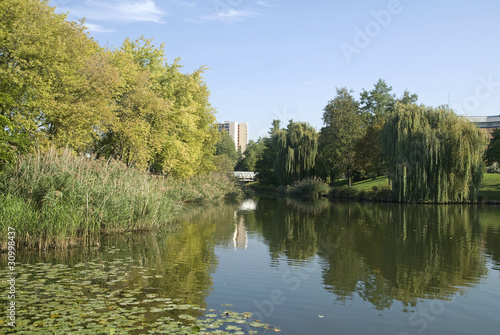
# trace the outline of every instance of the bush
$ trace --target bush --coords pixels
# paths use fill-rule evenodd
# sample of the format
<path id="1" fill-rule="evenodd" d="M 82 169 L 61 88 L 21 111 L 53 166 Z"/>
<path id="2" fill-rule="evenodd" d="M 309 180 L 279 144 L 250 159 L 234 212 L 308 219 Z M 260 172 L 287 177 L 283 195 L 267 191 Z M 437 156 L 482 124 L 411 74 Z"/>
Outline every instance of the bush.
<path id="1" fill-rule="evenodd" d="M 314 177 L 312 178 L 306 178 L 298 181 L 293 184 L 286 187 L 287 188 L 281 191 L 286 195 L 292 197 L 312 199 L 318 198 L 323 195 L 328 193 L 329 189 L 330 189 L 328 185 L 319 178 Z"/>

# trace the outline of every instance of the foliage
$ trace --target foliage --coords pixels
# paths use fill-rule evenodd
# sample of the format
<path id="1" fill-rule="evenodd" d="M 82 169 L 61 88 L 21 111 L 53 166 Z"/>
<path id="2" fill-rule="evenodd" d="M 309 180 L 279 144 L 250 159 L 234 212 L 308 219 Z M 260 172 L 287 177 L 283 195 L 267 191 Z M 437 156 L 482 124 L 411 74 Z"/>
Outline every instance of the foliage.
<path id="1" fill-rule="evenodd" d="M 97 135 L 95 130 L 104 131 L 112 118 L 113 94 L 117 80 L 116 71 L 109 62 L 109 53 L 100 47 L 94 40 L 87 36 L 83 22 L 78 23 L 66 21 L 66 14 L 56 14 L 46 1 L 20 0 L 4 0 L 0 5 L 0 78 L 0 114 L 8 118 L 15 126 L 16 131 L 26 134 L 40 146 L 46 145 L 49 141 L 60 146 L 69 146 L 80 152 L 85 151 L 92 143 Z"/>
<path id="2" fill-rule="evenodd" d="M 500 163 L 500 129 L 495 129 L 493 133 L 493 136 L 490 142 L 486 152 L 486 160 L 488 165 L 492 165 L 495 163 Z"/>
<path id="3" fill-rule="evenodd" d="M 430 202 L 435 203 L 466 202 L 475 201 L 482 175 L 482 159 L 487 143 L 487 136 L 472 123 L 460 118 L 450 110 L 443 108 L 436 109 L 422 106 L 397 104 L 395 112 L 388 120 L 384 126 L 382 133 L 383 153 L 389 162 L 390 175 L 397 200 L 401 202 Z"/>
<path id="4" fill-rule="evenodd" d="M 353 173 L 356 171 L 356 157 L 355 146 L 357 141 L 363 136 L 365 129 L 365 123 L 359 109 L 359 104 L 352 95 L 350 91 L 345 88 L 336 88 L 337 95 L 334 99 L 330 101 L 324 109 L 323 120 L 325 127 L 321 129 L 319 140 L 319 153 L 318 158 L 319 164 L 323 170 L 324 177 L 337 178 L 342 174 L 346 174 L 351 187 Z"/>
<path id="5" fill-rule="evenodd" d="M 166 59 L 163 44 L 157 47 L 144 37 L 134 40 L 126 39 L 121 47 L 115 50 L 105 50 L 87 34 L 84 22 L 74 22 L 67 20 L 65 14 L 56 14 L 47 1 L 29 0 L 4 0 L 0 5 L 0 107 L 1 123 L 9 122 L 9 142 L 15 141 L 17 135 L 26 137 L 35 147 L 46 148 L 51 145 L 69 148 L 77 153 L 94 154 L 99 157 L 118 159 L 130 166 L 160 174 L 170 175 L 182 178 L 214 170 L 212 159 L 219 136 L 215 122 L 214 109 L 209 102 L 209 91 L 203 78 L 205 68 L 201 67 L 191 73 L 182 73 L 179 58 L 169 65 Z M 5 141 L 2 134 L 2 155 L 9 155 L 13 152 L 5 150 Z"/>
<path id="6" fill-rule="evenodd" d="M 264 153 L 265 148 L 266 149 L 266 138 L 260 138 L 256 141 L 250 140 L 248 144 L 247 143 L 247 148 L 239 161 L 236 169 L 244 171 L 256 171 L 258 161 L 263 159 Z"/>
<path id="7" fill-rule="evenodd" d="M 417 94 L 412 94 L 406 89 L 402 96 L 396 100 L 396 95 L 391 93 L 392 87 L 388 86 L 383 79 L 379 79 L 371 91 L 362 90 L 360 100 L 361 110 L 368 123 L 366 132 L 356 143 L 355 147 L 357 172 L 362 178 L 381 176 L 385 171 L 387 162 L 381 157 L 380 133 L 386 118 L 392 113 L 397 102 L 404 104 L 415 104 L 418 99 Z"/>
<path id="8" fill-rule="evenodd" d="M 301 198 L 311 199 L 315 199 L 320 197 L 325 194 L 327 194 L 330 188 L 325 182 L 318 178 L 314 177 L 310 177 L 297 181 L 290 185 L 286 187 L 285 193 L 287 196 Z"/>
<path id="9" fill-rule="evenodd" d="M 216 150 L 215 155 L 213 159 L 214 165 L 217 172 L 227 172 L 234 171 L 234 168 L 238 160 L 240 153 L 236 150 L 234 142 L 228 133 L 224 132 L 221 136 L 220 141 L 216 145 Z"/>
<path id="10" fill-rule="evenodd" d="M 17 132 L 12 122 L 4 116 L 0 114 L 0 169 L 6 164 L 15 162 L 18 154 L 26 153 L 29 149 L 30 146 L 29 141 L 26 135 L 22 133 Z"/>
<path id="11" fill-rule="evenodd" d="M 273 166 L 275 181 L 277 185 L 285 185 L 297 180 L 310 176 L 313 172 L 315 166 L 318 147 L 318 135 L 315 129 L 307 123 L 303 122 L 294 122 L 291 120 L 286 129 L 279 129 L 279 123 L 275 124 L 271 134 L 271 149 L 273 150 L 274 158 Z"/>
<path id="12" fill-rule="evenodd" d="M 216 155 L 218 155 L 225 154 L 230 160 L 235 162 L 238 158 L 239 154 L 235 147 L 235 144 L 230 135 L 224 131 L 219 142 L 217 142 L 216 147 Z"/>
<path id="13" fill-rule="evenodd" d="M 363 90 L 360 95 L 361 110 L 366 118 L 368 124 L 374 124 L 385 119 L 388 114 L 394 110 L 394 106 L 396 101 L 395 94 L 391 94 L 392 87 L 387 85 L 383 79 L 379 79 L 372 90 L 370 91 Z"/>
<path id="14" fill-rule="evenodd" d="M 190 74 L 180 73 L 181 66 L 178 59 L 172 64 L 167 63 L 164 51 L 164 43 L 157 47 L 149 40 L 143 37 L 134 41 L 126 39 L 121 48 L 113 52 L 113 62 L 120 71 L 120 84 L 116 94 L 117 108 L 115 112 L 115 121 L 109 131 L 103 134 L 97 145 L 97 153 L 106 157 L 118 157 L 128 164 L 144 169 L 148 167 L 153 173 L 161 173 L 178 177 L 187 177 L 201 173 L 205 173 L 213 169 L 212 158 L 219 135 L 215 125 L 214 111 L 208 102 L 209 92 L 202 78 L 203 67 Z"/>
<path id="15" fill-rule="evenodd" d="M 255 170 L 258 174 L 258 179 L 260 184 L 267 185 L 274 185 L 275 183 L 274 170 L 273 165 L 275 157 L 270 137 L 262 138 L 262 154 L 255 164 Z"/>
<path id="16" fill-rule="evenodd" d="M 384 123 L 383 121 L 376 124 L 370 125 L 367 128 L 366 133 L 357 140 L 354 146 L 354 150 L 356 154 L 354 165 L 362 172 L 364 177 L 370 177 L 374 178 L 383 174 L 384 170 L 386 167 L 386 162 L 381 158 L 380 135 Z"/>

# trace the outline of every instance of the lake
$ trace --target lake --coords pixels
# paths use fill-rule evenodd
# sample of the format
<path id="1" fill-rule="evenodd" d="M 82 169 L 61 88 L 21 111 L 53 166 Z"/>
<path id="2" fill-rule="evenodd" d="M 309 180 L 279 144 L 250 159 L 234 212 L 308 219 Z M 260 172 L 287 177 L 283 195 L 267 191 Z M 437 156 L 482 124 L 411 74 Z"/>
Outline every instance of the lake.
<path id="1" fill-rule="evenodd" d="M 468 205 L 409 205 L 321 201 L 305 202 L 290 200 L 247 200 L 240 202 L 225 202 L 190 207 L 173 231 L 102 237 L 100 247 L 59 251 L 19 252 L 17 256 L 16 301 L 16 329 L 20 334 L 58 333 L 91 334 L 192 333 L 218 330 L 233 334 L 269 334 L 277 332 L 287 334 L 498 334 L 500 327 L 500 207 Z M 1 290 L 7 292 L 7 271 L 2 269 Z M 12 330 L 3 322 L 0 326 L 0 333 Z M 5 293 L 0 302 L 7 307 Z"/>

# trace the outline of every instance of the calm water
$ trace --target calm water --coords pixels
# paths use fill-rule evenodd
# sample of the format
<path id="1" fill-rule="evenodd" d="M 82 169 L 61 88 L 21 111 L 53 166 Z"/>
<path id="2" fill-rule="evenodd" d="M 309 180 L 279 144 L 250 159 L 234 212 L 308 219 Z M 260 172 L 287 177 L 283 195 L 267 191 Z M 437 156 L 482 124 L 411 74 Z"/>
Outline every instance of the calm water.
<path id="1" fill-rule="evenodd" d="M 238 312 L 252 312 L 255 319 L 279 328 L 282 334 L 499 334 L 500 324 L 500 207 L 409 205 L 282 201 L 274 200 L 248 201 L 192 207 L 180 223 L 181 228 L 173 233 L 138 234 L 102 239 L 102 248 L 85 251 L 77 250 L 61 253 L 25 253 L 17 256 L 21 264 L 33 264 L 32 271 L 42 264 L 64 264 L 68 274 L 89 261 L 117 274 L 116 280 L 108 277 L 98 282 L 100 289 L 108 291 L 120 284 L 120 291 L 139 290 L 142 294 L 154 292 L 150 296 L 176 298 L 183 303 L 199 305 L 203 310 L 185 312 L 198 318 L 210 310 L 216 313 L 228 309 Z M 33 322 L 37 306 L 19 310 L 26 325 Z M 77 277 L 95 277 L 89 272 L 78 272 Z M 26 285 L 41 278 L 26 276 Z M 155 321 L 150 312 L 141 322 Z M 92 292 L 83 291 L 80 295 L 85 299 Z M 258 332 L 272 334 L 273 330 Z M 119 275 L 123 277 L 118 285 Z"/>

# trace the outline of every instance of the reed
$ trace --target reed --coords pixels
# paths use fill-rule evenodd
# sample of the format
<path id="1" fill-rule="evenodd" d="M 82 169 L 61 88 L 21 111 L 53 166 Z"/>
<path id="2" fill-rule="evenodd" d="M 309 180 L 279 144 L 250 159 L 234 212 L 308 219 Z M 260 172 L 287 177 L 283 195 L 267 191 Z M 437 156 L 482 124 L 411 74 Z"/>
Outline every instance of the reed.
<path id="1" fill-rule="evenodd" d="M 94 238 L 101 233 L 148 230 L 172 224 L 173 219 L 181 212 L 183 203 L 221 198 L 225 196 L 239 196 L 241 192 L 235 180 L 223 175 L 207 175 L 185 180 L 152 176 L 113 160 L 98 160 L 83 156 L 75 156 L 70 150 L 58 150 L 51 148 L 45 152 L 21 157 L 16 164 L 6 166 L 0 174 L 0 229 L 2 233 L 0 248 L 5 250 L 8 227 L 14 227 L 17 233 L 16 240 L 18 246 L 32 248 L 64 248 L 77 244 L 91 244 L 98 240 Z"/>

